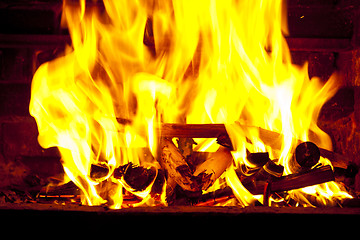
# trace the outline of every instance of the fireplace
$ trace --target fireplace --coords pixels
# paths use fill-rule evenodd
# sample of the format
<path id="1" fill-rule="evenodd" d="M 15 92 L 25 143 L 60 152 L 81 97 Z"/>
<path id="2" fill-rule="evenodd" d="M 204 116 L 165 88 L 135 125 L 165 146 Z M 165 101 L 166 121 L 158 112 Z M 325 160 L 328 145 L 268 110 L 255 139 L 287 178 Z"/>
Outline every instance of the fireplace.
<path id="1" fill-rule="evenodd" d="M 243 214 L 359 214 L 360 175 L 359 140 L 359 45 L 359 4 L 354 1 L 286 1 L 277 7 L 270 0 L 268 6 L 258 7 L 256 1 L 231 3 L 227 6 L 205 0 L 195 13 L 187 11 L 196 3 L 177 3 L 160 5 L 157 1 L 146 1 L 141 5 L 127 3 L 128 15 L 124 16 L 124 7 L 115 4 L 90 1 L 28 1 L 0 4 L 0 97 L 0 140 L 2 144 L 0 159 L 0 205 L 2 210 L 10 215 L 21 210 L 31 214 L 44 209 L 50 214 L 59 210 L 81 212 L 85 215 L 103 211 L 107 216 L 158 215 L 239 216 Z M 261 15 L 244 14 L 245 6 Z M 245 20 L 250 22 L 248 26 L 239 27 Z"/>

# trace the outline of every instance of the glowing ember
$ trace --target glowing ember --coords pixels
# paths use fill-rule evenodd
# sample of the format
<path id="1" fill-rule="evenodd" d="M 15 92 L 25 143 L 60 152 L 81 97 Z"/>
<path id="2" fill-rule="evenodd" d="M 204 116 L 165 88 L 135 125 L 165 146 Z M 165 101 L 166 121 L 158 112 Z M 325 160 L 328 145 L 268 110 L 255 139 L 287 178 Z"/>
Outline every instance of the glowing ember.
<path id="1" fill-rule="evenodd" d="M 33 78 L 30 112 L 36 119 L 39 131 L 39 142 L 43 148 L 58 146 L 66 176 L 83 191 L 82 202 L 89 205 L 110 204 L 114 209 L 123 207 L 124 192 L 130 192 L 144 200 L 131 206 L 144 205 L 167 204 L 165 197 L 178 183 L 184 190 L 200 189 L 203 193 L 230 186 L 237 200 L 226 201 L 220 205 L 233 204 L 248 205 L 257 200 L 262 201 L 263 195 L 252 195 L 243 185 L 236 172 L 241 169 L 251 169 L 257 167 L 250 161 L 247 153 L 267 152 L 273 163 L 268 166 L 268 170 L 280 165 L 284 167 L 284 175 L 293 174 L 290 164 L 299 141 L 311 141 L 321 148 L 331 150 L 331 139 L 315 124 L 321 107 L 337 90 L 335 77 L 331 77 L 325 85 L 317 78 L 308 79 L 307 65 L 301 67 L 292 64 L 289 50 L 284 37 L 287 33 L 285 8 L 280 0 L 218 1 L 213 0 L 193 1 L 131 1 L 125 0 L 107 1 L 89 6 L 84 1 L 63 1 L 63 23 L 69 30 L 72 41 L 64 55 L 39 67 Z M 207 138 L 195 139 L 197 152 L 213 152 L 205 163 L 190 165 L 171 140 L 161 140 L 161 123 L 204 124 L 224 124 L 231 141 L 232 151 L 218 145 L 214 139 Z M 324 203 L 351 197 L 333 181 L 300 189 L 288 191 L 285 198 L 290 197 L 305 205 L 311 205 L 306 196 L 314 196 Z M 275 144 L 270 144 L 261 137 L 261 129 L 280 135 Z M 146 177 L 133 184 L 132 174 L 138 174 Z M 331 165 L 330 160 L 321 157 L 319 162 L 323 165 Z M 192 142 L 183 147 L 178 148 L 192 152 Z M 166 176 L 168 181 L 162 184 L 157 181 Z M 280 195 L 271 201 L 285 201 Z"/>

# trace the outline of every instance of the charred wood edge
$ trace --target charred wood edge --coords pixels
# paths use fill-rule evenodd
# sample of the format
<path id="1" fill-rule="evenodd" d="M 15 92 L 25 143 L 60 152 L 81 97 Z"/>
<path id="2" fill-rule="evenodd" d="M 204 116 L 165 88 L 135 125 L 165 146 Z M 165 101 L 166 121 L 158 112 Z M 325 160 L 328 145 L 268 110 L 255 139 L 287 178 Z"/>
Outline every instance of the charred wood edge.
<path id="1" fill-rule="evenodd" d="M 265 206 L 269 206 L 269 202 L 271 194 L 271 191 L 272 181 L 269 181 L 265 182 L 263 193 L 263 205 Z"/>
<path id="2" fill-rule="evenodd" d="M 62 185 L 54 186 L 46 186 L 41 189 L 37 196 L 37 198 L 60 198 L 58 199 L 65 198 L 73 198 L 81 194 L 81 190 L 71 181 L 67 183 Z"/>
<path id="3" fill-rule="evenodd" d="M 322 148 L 319 148 L 321 156 L 326 158 L 330 160 L 332 163 L 334 167 L 344 168 L 344 169 L 348 168 L 348 167 L 351 163 L 351 161 L 349 159 L 342 155 Z"/>
<path id="4" fill-rule="evenodd" d="M 271 182 L 271 192 L 278 192 L 287 191 L 314 185 L 323 183 L 335 180 L 333 172 L 329 165 L 299 173 L 287 175 Z M 263 194 L 265 187 L 265 183 L 259 183 L 256 187 L 247 189 L 254 195 Z"/>
<path id="5" fill-rule="evenodd" d="M 216 138 L 220 135 L 223 134 L 227 134 L 226 129 L 224 124 L 173 124 L 163 123 L 159 129 L 159 130 L 161 137 L 165 137 L 168 138 L 172 137 L 187 138 Z"/>
<path id="6" fill-rule="evenodd" d="M 232 187 L 226 186 L 225 188 L 216 190 L 215 191 L 204 194 L 201 195 L 198 199 L 198 203 L 195 204 L 195 206 L 212 206 L 215 204 L 222 202 L 224 202 L 235 197 L 231 188 Z"/>

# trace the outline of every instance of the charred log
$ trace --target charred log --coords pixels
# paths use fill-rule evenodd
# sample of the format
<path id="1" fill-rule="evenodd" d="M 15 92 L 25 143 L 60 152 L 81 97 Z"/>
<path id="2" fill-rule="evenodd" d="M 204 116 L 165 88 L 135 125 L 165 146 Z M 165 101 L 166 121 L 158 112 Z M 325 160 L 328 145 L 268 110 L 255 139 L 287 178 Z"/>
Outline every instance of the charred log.
<path id="1" fill-rule="evenodd" d="M 301 143 L 296 147 L 294 156 L 292 158 L 289 163 L 290 170 L 294 173 L 303 171 L 311 169 L 314 166 L 319 162 L 320 156 L 320 151 L 319 149 L 314 143 L 310 142 L 304 142 L 302 143 Z"/>
<path id="2" fill-rule="evenodd" d="M 150 192 L 153 199 L 159 200 L 162 193 L 165 182 L 165 172 L 161 169 L 150 168 L 146 168 L 141 166 L 137 166 L 131 163 L 129 163 L 115 169 L 113 174 L 113 178 L 120 179 L 123 181 L 135 191 L 142 191 L 149 187 L 150 183 L 152 186 Z"/>
<path id="3" fill-rule="evenodd" d="M 131 163 L 129 163 L 115 169 L 113 175 L 114 178 L 118 179 L 122 179 L 132 188 L 136 191 L 142 191 L 146 189 L 155 179 L 156 175 L 156 170 L 152 169 L 145 168 L 141 166 L 137 166 Z"/>
<path id="4" fill-rule="evenodd" d="M 103 164 L 92 164 L 90 170 L 90 178 L 94 180 L 98 180 L 103 178 L 107 176 L 109 173 L 109 169 L 107 165 Z"/>
<path id="5" fill-rule="evenodd" d="M 256 189 L 259 185 L 262 187 L 266 188 L 266 192 L 264 189 L 264 194 L 269 191 L 272 182 L 275 181 L 281 177 L 285 168 L 281 165 L 279 165 L 274 162 L 270 160 L 261 168 L 261 169 L 251 176 L 246 178 L 242 181 L 242 184 L 248 189 Z"/>
<path id="6" fill-rule="evenodd" d="M 294 174 L 291 174 L 272 181 L 271 192 L 278 192 L 301 188 L 318 184 L 324 183 L 329 181 L 333 181 L 335 180 L 333 171 L 329 165 L 318 168 L 309 170 L 308 171 Z M 265 183 L 260 183 L 255 186 L 248 186 L 248 190 L 255 195 L 259 194 L 263 194 Z"/>

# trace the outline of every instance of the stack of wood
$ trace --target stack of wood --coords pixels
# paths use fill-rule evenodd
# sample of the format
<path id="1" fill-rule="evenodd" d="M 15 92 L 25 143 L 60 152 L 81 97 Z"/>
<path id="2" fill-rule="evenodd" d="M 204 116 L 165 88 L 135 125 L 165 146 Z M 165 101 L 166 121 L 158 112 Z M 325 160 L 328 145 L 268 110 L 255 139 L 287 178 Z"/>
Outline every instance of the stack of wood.
<path id="1" fill-rule="evenodd" d="M 151 197 L 158 201 L 166 183 L 166 199 L 169 205 L 194 205 L 207 206 L 227 201 L 235 198 L 229 186 L 211 193 L 203 194 L 204 190 L 208 190 L 233 162 L 231 141 L 223 124 L 163 124 L 159 130 L 161 138 L 156 159 L 161 167 L 160 169 L 148 168 L 129 163 L 119 167 L 114 170 L 112 177 L 121 180 L 127 187 L 125 189 L 135 194 L 151 187 L 150 192 Z M 251 167 L 243 165 L 236 170 L 237 176 L 247 190 L 254 195 L 264 194 L 263 204 L 268 205 L 270 195 L 335 180 L 334 172 L 330 166 L 321 166 L 318 161 L 321 155 L 331 160 L 335 168 L 341 168 L 344 172 L 351 165 L 349 161 L 341 155 L 319 148 L 314 144 L 310 142 L 303 143 L 299 141 L 293 157 L 290 163 L 290 167 L 293 174 L 283 176 L 284 167 L 278 164 L 276 159 L 270 159 L 267 152 L 247 153 L 247 161 L 251 163 Z M 192 147 L 195 143 L 192 138 L 216 138 L 219 145 L 218 151 L 212 153 L 194 152 Z M 265 144 L 276 148 L 281 134 L 258 128 L 260 137 Z M 90 177 L 94 180 L 101 179 L 110 172 L 106 165 L 97 164 L 91 166 Z M 173 143 L 173 138 L 177 138 L 177 144 Z M 135 200 L 130 197 L 131 201 Z"/>
<path id="2" fill-rule="evenodd" d="M 192 151 L 192 146 L 194 142 L 192 139 L 179 139 L 178 142 L 179 149 L 170 138 L 162 138 L 159 150 L 159 154 L 157 160 L 162 169 L 156 169 L 153 167 L 148 168 L 130 163 L 120 166 L 114 170 L 112 177 L 120 180 L 126 187 L 126 189 L 134 193 L 143 191 L 151 186 L 150 194 L 152 198 L 159 200 L 161 194 L 166 180 L 166 196 L 169 204 L 187 204 L 191 200 L 192 203 L 197 202 L 197 200 L 202 194 L 202 190 L 208 189 L 222 174 L 233 161 L 232 156 L 228 148 L 220 146 L 216 152 L 212 153 L 200 153 Z M 110 172 L 106 164 L 92 164 L 90 171 L 90 177 L 94 180 L 100 180 Z"/>
<path id="3" fill-rule="evenodd" d="M 203 204 L 208 201 L 209 197 L 227 199 L 233 196 L 231 190 L 223 191 L 204 195 L 202 190 L 208 190 L 213 184 L 233 162 L 233 158 L 231 154 L 232 146 L 224 125 L 220 124 L 163 124 L 160 128 L 161 138 L 157 160 L 161 166 L 161 170 L 149 169 L 131 164 L 127 164 L 117 168 L 112 176 L 125 182 L 135 191 L 142 191 L 152 183 L 151 196 L 155 198 L 159 197 L 166 181 L 166 197 L 169 205 Z M 264 205 L 268 204 L 269 196 L 273 193 L 282 192 L 335 180 L 334 173 L 330 166 L 320 166 L 319 161 L 320 155 L 329 158 L 335 167 L 345 169 L 349 167 L 349 161 L 341 155 L 319 148 L 314 144 L 310 142 L 303 143 L 299 141 L 293 157 L 290 163 L 290 167 L 293 174 L 283 176 L 284 167 L 278 164 L 276 159 L 270 159 L 268 152 L 248 153 L 247 161 L 251 163 L 251 168 L 245 165 L 236 170 L 238 176 L 243 185 L 254 195 L 264 194 Z M 216 152 L 210 153 L 193 152 L 193 138 L 199 137 L 211 138 L 216 137 L 220 147 Z M 265 144 L 276 148 L 281 134 L 258 128 L 261 138 Z M 104 172 L 98 166 L 93 168 L 95 172 Z M 178 138 L 177 147 L 172 138 Z M 105 171 L 103 174 L 93 173 L 100 176 L 108 174 Z"/>

